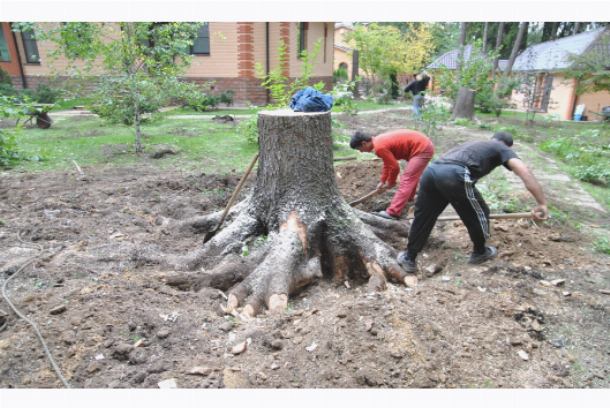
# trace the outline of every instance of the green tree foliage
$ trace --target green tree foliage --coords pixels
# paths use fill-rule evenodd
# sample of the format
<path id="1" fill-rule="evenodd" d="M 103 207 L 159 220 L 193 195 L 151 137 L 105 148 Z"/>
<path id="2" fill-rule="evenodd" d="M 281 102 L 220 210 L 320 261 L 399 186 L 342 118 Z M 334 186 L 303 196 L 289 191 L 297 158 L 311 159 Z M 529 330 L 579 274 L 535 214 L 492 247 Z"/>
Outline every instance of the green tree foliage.
<path id="1" fill-rule="evenodd" d="M 610 34 L 606 32 L 601 37 L 588 51 L 580 55 L 574 55 L 570 57 L 572 63 L 570 67 L 566 72 L 566 76 L 570 78 L 574 78 L 578 80 L 577 94 L 581 94 L 587 92 L 610 91 Z"/>
<path id="2" fill-rule="evenodd" d="M 154 112 L 169 98 L 175 96 L 177 91 L 185 87 L 180 87 L 176 78 L 190 63 L 189 52 L 201 23 L 168 23 L 126 22 L 109 24 L 73 22 L 60 24 L 45 30 L 40 25 L 16 24 L 17 29 L 35 30 L 37 38 L 49 40 L 57 44 L 56 55 L 62 54 L 71 61 L 85 62 L 85 71 L 90 72 L 92 68 L 101 66 L 104 70 L 97 92 L 92 96 L 95 102 L 93 108 L 101 116 L 110 120 L 135 125 L 135 150 L 140 153 L 143 149 L 141 139 L 141 122 L 145 113 Z"/>
<path id="3" fill-rule="evenodd" d="M 23 126 L 21 120 L 29 117 L 30 113 L 35 109 L 30 99 L 26 96 L 21 98 L 17 98 L 7 95 L 0 95 L 0 118 L 7 119 L 16 119 L 18 124 L 11 128 L 0 128 L 0 168 L 7 168 L 13 166 L 22 160 L 29 160 L 41 159 L 37 156 L 28 158 L 19 152 L 16 140 Z"/>
<path id="4" fill-rule="evenodd" d="M 311 84 L 311 79 L 315 62 L 321 47 L 321 41 L 317 41 L 314 45 L 311 51 L 306 50 L 302 51 L 299 57 L 301 64 L 301 74 L 296 78 L 291 78 L 285 73 L 288 62 L 288 56 L 287 47 L 284 41 L 280 41 L 278 48 L 278 64 L 267 74 L 260 63 L 255 64 L 255 70 L 258 77 L 261 78 L 261 85 L 269 91 L 272 101 L 270 107 L 287 107 L 292 96 L 297 91 L 307 86 L 311 86 L 318 90 L 324 89 L 324 82 L 319 82 L 315 84 Z"/>
<path id="5" fill-rule="evenodd" d="M 507 104 L 506 99 L 509 96 L 516 85 L 516 81 L 507 78 L 498 76 L 492 77 L 491 73 L 493 66 L 493 62 L 497 55 L 496 51 L 490 51 L 485 54 L 481 53 L 481 41 L 475 41 L 472 45 L 470 56 L 466 61 L 463 57 L 459 64 L 460 70 L 458 71 L 445 68 L 440 68 L 439 81 L 440 87 L 451 100 L 455 100 L 458 92 L 461 87 L 465 87 L 475 92 L 475 105 L 484 112 L 493 112 L 498 115 Z"/>
<path id="6" fill-rule="evenodd" d="M 434 46 L 432 34 L 429 24 L 422 23 L 418 24 L 407 24 L 404 33 L 397 26 L 373 23 L 366 25 L 356 25 L 353 31 L 346 35 L 346 41 L 353 41 L 355 48 L 359 50 L 360 62 L 360 68 L 369 76 L 376 76 L 385 81 L 391 83 L 391 76 L 400 73 L 411 73 L 418 72 L 422 69 L 434 50 Z"/>

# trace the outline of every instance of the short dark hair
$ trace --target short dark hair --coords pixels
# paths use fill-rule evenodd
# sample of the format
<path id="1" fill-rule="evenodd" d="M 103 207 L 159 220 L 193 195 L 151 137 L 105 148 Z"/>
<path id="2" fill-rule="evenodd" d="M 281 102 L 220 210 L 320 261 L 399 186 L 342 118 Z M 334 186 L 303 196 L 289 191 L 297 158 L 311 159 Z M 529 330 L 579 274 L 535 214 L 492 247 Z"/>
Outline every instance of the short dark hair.
<path id="1" fill-rule="evenodd" d="M 513 142 L 513 138 L 511 134 L 507 132 L 496 132 L 492 137 L 493 140 L 495 140 L 499 141 L 503 143 L 507 146 L 512 148 Z"/>
<path id="2" fill-rule="evenodd" d="M 350 142 L 350 146 L 352 149 L 356 149 L 360 148 L 363 143 L 372 140 L 372 135 L 368 133 L 361 131 L 356 131 L 352 136 Z"/>

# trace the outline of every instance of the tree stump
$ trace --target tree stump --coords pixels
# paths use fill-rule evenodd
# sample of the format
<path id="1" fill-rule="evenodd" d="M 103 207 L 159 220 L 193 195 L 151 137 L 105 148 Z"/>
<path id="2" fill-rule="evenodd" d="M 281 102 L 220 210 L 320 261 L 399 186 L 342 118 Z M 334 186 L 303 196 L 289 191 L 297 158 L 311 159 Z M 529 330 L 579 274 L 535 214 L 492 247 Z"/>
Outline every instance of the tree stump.
<path id="1" fill-rule="evenodd" d="M 243 306 L 243 313 L 251 316 L 256 314 L 265 306 L 274 312 L 284 310 L 290 295 L 319 278 L 325 277 L 341 284 L 349 279 L 369 282 L 369 289 L 378 290 L 385 288 L 386 280 L 403 283 L 406 274 L 395 261 L 395 251 L 378 237 L 388 231 L 404 236 L 408 235 L 408 227 L 404 223 L 382 219 L 356 210 L 349 206 L 340 194 L 336 183 L 333 162 L 330 113 L 297 113 L 287 110 L 259 112 L 258 122 L 260 154 L 255 186 L 249 196 L 230 211 L 228 224 L 200 249 L 188 257 L 175 260 L 173 266 L 193 269 L 203 265 L 212 268 L 191 281 L 192 286 L 199 287 L 203 285 L 227 289 L 232 286 L 228 296 L 227 311 Z M 220 211 L 185 223 L 201 232 L 213 228 L 220 217 Z M 244 243 L 249 249 L 247 256 L 240 256 Z M 185 287 L 185 279 L 176 278 L 177 286 Z"/>
<path id="2" fill-rule="evenodd" d="M 474 119 L 474 100 L 475 94 L 473 90 L 463 87 L 459 90 L 453 110 L 452 119 L 461 118 L 466 118 L 470 120 Z"/>

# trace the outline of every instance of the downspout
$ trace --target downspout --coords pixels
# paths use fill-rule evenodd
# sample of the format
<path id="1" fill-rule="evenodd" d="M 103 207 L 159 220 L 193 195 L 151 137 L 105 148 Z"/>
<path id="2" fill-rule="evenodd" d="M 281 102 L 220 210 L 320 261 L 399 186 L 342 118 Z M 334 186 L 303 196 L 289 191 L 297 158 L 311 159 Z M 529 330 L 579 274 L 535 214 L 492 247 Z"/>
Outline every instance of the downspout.
<path id="1" fill-rule="evenodd" d="M 17 56 L 18 66 L 19 66 L 20 74 L 22 81 L 22 85 L 23 89 L 27 89 L 27 83 L 23 68 L 21 57 L 18 44 L 17 41 L 15 32 L 14 32 L 11 27 L 11 31 Z"/>
<path id="2" fill-rule="evenodd" d="M 266 60 L 265 67 L 265 72 L 267 78 L 270 72 L 270 49 L 269 26 L 270 22 L 266 22 L 265 25 L 265 56 Z M 270 93 L 269 89 L 266 89 L 266 103 L 269 104 L 270 102 Z"/>

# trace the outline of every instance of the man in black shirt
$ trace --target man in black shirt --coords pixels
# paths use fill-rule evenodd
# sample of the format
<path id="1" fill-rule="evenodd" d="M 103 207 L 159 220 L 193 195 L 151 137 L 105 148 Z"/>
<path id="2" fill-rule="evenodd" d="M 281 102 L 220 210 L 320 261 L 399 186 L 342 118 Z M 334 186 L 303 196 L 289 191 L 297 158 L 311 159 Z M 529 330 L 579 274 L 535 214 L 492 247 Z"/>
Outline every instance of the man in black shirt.
<path id="1" fill-rule="evenodd" d="M 397 261 L 407 272 L 415 272 L 417 268 L 415 259 L 425 244 L 438 217 L 448 204 L 452 205 L 464 223 L 474 247 L 469 260 L 469 264 L 478 264 L 494 257 L 497 253 L 496 247 L 485 245 L 486 240 L 489 236 L 489 209 L 474 184 L 479 180 L 501 164 L 521 178 L 525 186 L 535 199 L 538 205 L 532 209 L 533 218 L 541 220 L 549 217 L 546 201 L 542 188 L 533 175 L 510 147 L 513 143 L 512 136 L 505 132 L 499 132 L 493 135 L 492 140 L 470 142 L 457 146 L 429 165 L 421 177 L 419 192 L 415 205 L 415 216 L 409 234 L 407 251 L 399 253 Z"/>
<path id="2" fill-rule="evenodd" d="M 418 117 L 421 115 L 421 108 L 423 107 L 424 97 L 424 92 L 426 89 L 430 80 L 429 76 L 425 74 L 421 74 L 420 79 L 417 79 L 409 83 L 404 89 L 404 93 L 411 92 L 413 95 L 413 111 L 415 116 Z"/>

